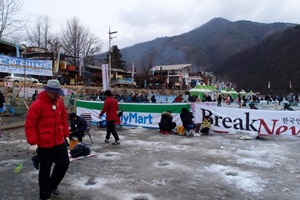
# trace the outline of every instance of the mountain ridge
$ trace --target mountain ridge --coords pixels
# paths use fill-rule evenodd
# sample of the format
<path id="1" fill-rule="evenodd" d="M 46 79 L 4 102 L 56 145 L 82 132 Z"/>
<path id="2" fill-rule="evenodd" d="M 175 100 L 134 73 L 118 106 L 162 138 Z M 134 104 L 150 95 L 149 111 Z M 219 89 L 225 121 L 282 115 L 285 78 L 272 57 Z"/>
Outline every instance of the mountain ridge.
<path id="1" fill-rule="evenodd" d="M 232 22 L 223 18 L 214 18 L 206 23 L 188 32 L 174 36 L 154 38 L 154 40 L 140 43 L 121 49 L 121 52 L 130 67 L 130 63 L 134 63 L 138 71 L 151 65 L 175 64 L 184 63 L 193 63 L 193 71 L 199 71 L 210 70 L 224 60 L 233 55 L 262 42 L 267 37 L 277 32 L 281 32 L 294 25 L 287 23 L 269 23 L 271 24 L 260 23 L 243 20 Z"/>

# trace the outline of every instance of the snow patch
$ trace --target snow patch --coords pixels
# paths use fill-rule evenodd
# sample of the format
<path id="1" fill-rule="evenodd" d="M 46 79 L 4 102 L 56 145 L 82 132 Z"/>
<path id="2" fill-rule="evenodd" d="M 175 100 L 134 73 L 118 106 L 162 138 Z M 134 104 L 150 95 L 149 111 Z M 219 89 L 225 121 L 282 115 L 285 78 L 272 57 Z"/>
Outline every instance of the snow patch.
<path id="1" fill-rule="evenodd" d="M 237 162 L 239 164 L 245 164 L 253 166 L 267 168 L 271 168 L 277 166 L 277 164 L 274 164 L 270 162 L 266 161 L 257 160 L 256 158 L 240 158 L 242 159 L 238 159 Z"/>
<path id="2" fill-rule="evenodd" d="M 237 169 L 229 166 L 217 165 L 213 165 L 204 168 L 209 172 L 215 174 L 217 174 L 224 179 L 227 183 L 245 191 L 253 193 L 258 193 L 262 192 L 264 187 L 267 182 L 265 181 L 264 181 L 254 174 Z"/>

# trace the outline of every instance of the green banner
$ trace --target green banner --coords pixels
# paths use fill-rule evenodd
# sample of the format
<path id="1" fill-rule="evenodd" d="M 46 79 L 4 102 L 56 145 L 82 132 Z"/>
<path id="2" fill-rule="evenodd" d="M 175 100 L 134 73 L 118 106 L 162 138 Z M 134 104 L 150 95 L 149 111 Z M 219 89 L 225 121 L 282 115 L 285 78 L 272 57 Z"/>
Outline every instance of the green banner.
<path id="1" fill-rule="evenodd" d="M 173 120 L 177 125 L 181 125 L 180 114 L 182 108 L 185 107 L 190 111 L 191 103 L 127 103 L 119 102 L 119 109 L 124 111 L 123 115 L 121 118 L 121 125 L 134 126 L 150 127 L 154 128 L 158 128 L 158 124 L 160 121 L 161 113 L 167 111 L 171 112 L 173 116 Z M 92 117 L 92 123 L 96 123 L 100 121 L 107 120 L 105 115 L 99 119 L 98 117 L 103 107 L 104 102 L 95 101 L 91 101 L 77 100 L 76 103 L 76 111 L 78 116 L 82 113 L 91 113 Z"/>

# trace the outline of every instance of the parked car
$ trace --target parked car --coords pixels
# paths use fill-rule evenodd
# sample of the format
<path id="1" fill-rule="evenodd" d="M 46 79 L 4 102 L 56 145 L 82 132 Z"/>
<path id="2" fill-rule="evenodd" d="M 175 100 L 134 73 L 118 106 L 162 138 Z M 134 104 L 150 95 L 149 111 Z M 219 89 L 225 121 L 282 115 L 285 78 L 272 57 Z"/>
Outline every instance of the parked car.
<path id="1" fill-rule="evenodd" d="M 70 83 L 68 79 L 61 75 L 58 75 L 58 78 L 57 78 L 59 81 L 61 85 L 69 85 Z"/>
<path id="2" fill-rule="evenodd" d="M 59 76 L 57 78 L 61 85 L 69 85 L 69 83 L 70 83 L 68 79 L 61 75 L 57 75 Z M 48 76 L 44 76 L 40 78 L 39 81 L 44 84 L 47 84 L 47 82 L 50 78 L 51 79 L 53 78 Z"/>
<path id="3" fill-rule="evenodd" d="M 45 84 L 47 84 L 47 81 L 50 79 L 52 79 L 52 77 L 46 76 L 42 76 L 39 78 L 39 82 Z"/>
<path id="4" fill-rule="evenodd" d="M 39 83 L 39 80 L 32 77 L 32 76 L 25 74 L 27 75 L 23 74 L 10 74 L 9 76 L 5 76 L 3 79 L 4 82 L 9 82 L 18 83 L 22 82 L 31 83 Z"/>

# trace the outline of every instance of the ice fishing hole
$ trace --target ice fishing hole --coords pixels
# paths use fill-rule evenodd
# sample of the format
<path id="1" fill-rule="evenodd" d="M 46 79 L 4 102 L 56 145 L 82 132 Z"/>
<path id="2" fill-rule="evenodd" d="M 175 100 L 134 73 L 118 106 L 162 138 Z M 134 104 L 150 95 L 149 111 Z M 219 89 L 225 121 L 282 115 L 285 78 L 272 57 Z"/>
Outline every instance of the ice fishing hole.
<path id="1" fill-rule="evenodd" d="M 168 162 L 161 162 L 157 164 L 159 165 L 157 166 L 166 166 L 171 164 Z"/>
<path id="2" fill-rule="evenodd" d="M 137 196 L 132 199 L 134 200 L 148 200 L 148 197 L 142 196 Z"/>
<path id="3" fill-rule="evenodd" d="M 113 157 L 115 155 L 111 153 L 107 153 L 105 154 L 104 155 L 104 156 L 109 157 Z"/>
<path id="4" fill-rule="evenodd" d="M 226 172 L 225 174 L 228 176 L 237 176 L 239 174 L 236 172 Z"/>
<path id="5" fill-rule="evenodd" d="M 87 185 L 95 185 L 97 182 L 93 180 L 89 180 L 84 184 Z"/>

